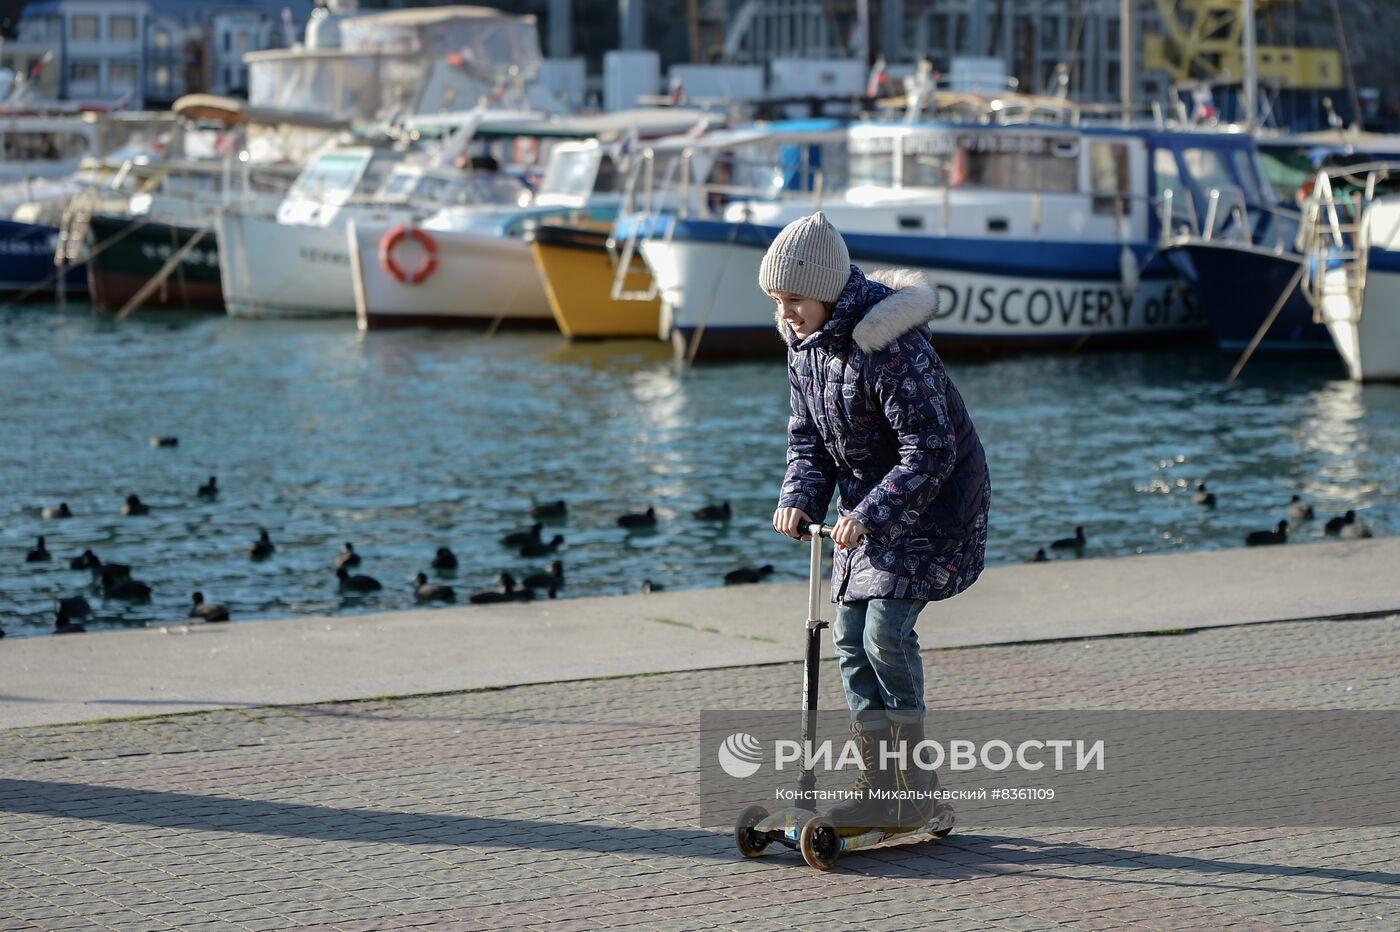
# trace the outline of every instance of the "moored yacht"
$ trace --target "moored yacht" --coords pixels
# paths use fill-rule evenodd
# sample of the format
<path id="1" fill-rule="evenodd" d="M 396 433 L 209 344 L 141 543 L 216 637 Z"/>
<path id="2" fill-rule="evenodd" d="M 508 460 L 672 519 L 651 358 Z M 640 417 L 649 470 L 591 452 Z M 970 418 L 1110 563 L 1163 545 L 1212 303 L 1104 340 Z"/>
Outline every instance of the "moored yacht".
<path id="1" fill-rule="evenodd" d="M 659 284 L 672 341 L 689 357 L 780 354 L 784 346 L 772 332 L 770 303 L 757 293 L 757 266 L 770 241 L 787 222 L 820 207 L 845 237 L 853 262 L 865 268 L 904 267 L 924 270 L 941 303 L 931 329 L 938 350 L 987 352 L 1091 346 L 1155 346 L 1167 341 L 1201 339 L 1207 332 L 1192 295 L 1157 251 L 1167 233 L 1192 228 L 1199 216 L 1192 207 L 1211 185 L 1231 185 L 1247 191 L 1261 189 L 1250 136 L 1238 133 L 1060 123 L 977 124 L 915 120 L 854 124 L 849 130 L 845 184 L 828 197 L 820 197 L 820 184 L 807 184 L 810 195 L 790 194 L 779 184 L 768 197 L 730 198 L 720 209 L 680 215 L 641 214 L 621 220 L 617 236 L 635 238 Z"/>

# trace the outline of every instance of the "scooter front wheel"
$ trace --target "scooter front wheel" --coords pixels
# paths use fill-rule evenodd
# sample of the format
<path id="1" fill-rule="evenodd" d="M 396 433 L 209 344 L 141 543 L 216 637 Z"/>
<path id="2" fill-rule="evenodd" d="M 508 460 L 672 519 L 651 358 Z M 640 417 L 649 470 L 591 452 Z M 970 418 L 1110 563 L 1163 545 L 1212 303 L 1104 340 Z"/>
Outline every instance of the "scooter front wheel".
<path id="1" fill-rule="evenodd" d="M 769 816 L 769 812 L 760 805 L 751 805 L 742 812 L 736 821 L 734 836 L 737 849 L 745 858 L 757 858 L 766 850 L 770 843 L 769 838 L 754 831 L 754 827 Z"/>
<path id="2" fill-rule="evenodd" d="M 840 836 L 834 824 L 827 817 L 817 816 L 807 821 L 802 827 L 799 837 L 799 847 L 804 859 L 808 865 L 818 870 L 827 871 L 834 865 L 840 850 Z"/>

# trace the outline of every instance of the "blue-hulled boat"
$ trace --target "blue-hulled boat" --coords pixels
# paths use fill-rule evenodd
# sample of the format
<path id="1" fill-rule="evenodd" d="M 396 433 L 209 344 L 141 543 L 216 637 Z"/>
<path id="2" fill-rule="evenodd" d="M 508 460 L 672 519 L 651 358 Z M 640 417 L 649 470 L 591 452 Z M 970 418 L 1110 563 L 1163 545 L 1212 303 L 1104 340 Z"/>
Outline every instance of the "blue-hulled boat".
<path id="1" fill-rule="evenodd" d="M 1057 123 L 980 124 L 906 121 L 857 123 L 847 130 L 848 162 L 842 190 L 827 200 L 810 191 L 775 191 L 767 197 L 732 199 L 718 211 L 624 216 L 617 230 L 618 239 L 635 238 L 656 278 L 673 342 L 690 357 L 779 354 L 784 346 L 773 334 L 771 303 L 758 293 L 757 270 L 766 247 L 786 223 L 819 207 L 845 236 L 853 262 L 865 268 L 906 267 L 923 270 L 941 300 L 932 335 L 939 352 L 989 352 L 1105 346 L 1150 346 L 1209 337 L 1193 293 L 1159 251 L 1170 235 L 1230 222 L 1208 210 L 1212 190 L 1224 190 L 1248 212 L 1259 212 L 1273 197 L 1266 188 L 1253 138 L 1243 133 Z"/>
<path id="2" fill-rule="evenodd" d="M 57 280 L 54 257 L 59 235 L 59 228 L 38 224 L 22 223 L 10 220 L 0 220 L 0 295 L 10 300 L 21 296 L 38 301 L 49 300 L 56 294 Z M 86 266 L 79 265 L 68 268 L 65 274 L 65 292 L 70 296 L 87 296 Z"/>
<path id="3" fill-rule="evenodd" d="M 1195 285 L 1202 314 L 1208 322 L 1222 351 L 1238 354 L 1257 340 L 1256 353 L 1333 353 L 1335 344 L 1326 326 L 1317 319 L 1302 283 L 1307 272 L 1296 240 L 1300 213 L 1294 204 L 1309 195 L 1317 170 L 1400 157 L 1400 139 L 1393 137 L 1328 133 L 1297 136 L 1260 136 L 1259 143 L 1262 170 L 1277 191 L 1276 205 L 1262 212 L 1250 210 L 1247 223 L 1230 207 L 1216 210 L 1225 220 L 1215 229 L 1174 236 L 1164 254 L 1182 276 Z"/>

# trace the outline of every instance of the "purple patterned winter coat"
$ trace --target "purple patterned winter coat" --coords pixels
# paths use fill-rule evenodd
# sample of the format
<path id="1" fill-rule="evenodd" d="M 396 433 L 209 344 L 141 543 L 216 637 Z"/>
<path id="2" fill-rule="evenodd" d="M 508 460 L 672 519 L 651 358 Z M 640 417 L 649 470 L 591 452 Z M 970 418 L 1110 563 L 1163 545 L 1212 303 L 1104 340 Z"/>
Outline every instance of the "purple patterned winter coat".
<path id="1" fill-rule="evenodd" d="M 834 487 L 840 491 L 838 513 L 852 514 L 872 532 L 857 549 L 837 548 L 832 579 L 832 601 L 889 598 L 938 600 L 953 596 L 972 584 L 983 570 L 990 499 L 990 481 L 984 451 L 962 399 L 921 328 L 933 318 L 938 303 L 921 272 L 894 270 L 865 275 L 855 266 L 826 326 L 800 342 L 780 319 L 777 328 L 789 345 L 788 365 L 791 387 L 788 463 L 778 507 L 798 507 L 817 522 L 825 518 Z"/>

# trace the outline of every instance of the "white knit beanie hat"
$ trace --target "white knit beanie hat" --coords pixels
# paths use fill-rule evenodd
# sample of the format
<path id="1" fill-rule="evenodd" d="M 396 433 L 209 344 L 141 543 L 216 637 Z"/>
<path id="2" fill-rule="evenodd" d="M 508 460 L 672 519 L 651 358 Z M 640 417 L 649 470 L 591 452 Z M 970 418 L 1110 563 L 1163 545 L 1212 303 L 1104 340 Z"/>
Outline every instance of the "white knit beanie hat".
<path id="1" fill-rule="evenodd" d="M 829 223 L 822 211 L 790 222 L 776 237 L 764 257 L 760 266 L 759 285 L 765 293 L 788 292 L 830 303 L 836 302 L 850 277 L 850 259 L 847 247 L 839 232 Z"/>

